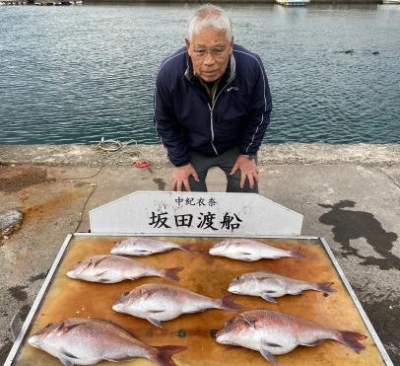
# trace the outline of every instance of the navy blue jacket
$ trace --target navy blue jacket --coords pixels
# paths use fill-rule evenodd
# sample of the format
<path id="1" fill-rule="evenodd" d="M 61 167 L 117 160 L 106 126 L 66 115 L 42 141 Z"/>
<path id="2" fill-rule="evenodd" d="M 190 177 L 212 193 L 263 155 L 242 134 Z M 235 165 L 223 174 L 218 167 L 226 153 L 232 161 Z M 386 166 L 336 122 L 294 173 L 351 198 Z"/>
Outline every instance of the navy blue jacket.
<path id="1" fill-rule="evenodd" d="M 170 161 L 176 166 L 181 166 L 189 164 L 192 150 L 206 156 L 216 156 L 238 145 L 241 154 L 256 154 L 264 136 L 269 123 L 272 103 L 267 77 L 260 57 L 240 46 L 235 44 L 228 68 L 219 85 L 216 98 L 213 105 L 204 87 L 193 73 L 190 57 L 185 47 L 165 59 L 162 64 L 157 77 L 154 101 L 154 122 L 163 144 L 167 150 Z"/>

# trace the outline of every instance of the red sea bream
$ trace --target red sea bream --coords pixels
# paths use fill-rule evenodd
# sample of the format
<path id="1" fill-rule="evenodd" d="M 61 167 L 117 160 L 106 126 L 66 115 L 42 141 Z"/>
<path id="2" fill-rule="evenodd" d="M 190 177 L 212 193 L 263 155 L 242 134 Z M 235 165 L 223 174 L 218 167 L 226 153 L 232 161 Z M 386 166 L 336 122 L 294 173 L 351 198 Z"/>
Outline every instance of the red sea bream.
<path id="1" fill-rule="evenodd" d="M 145 358 L 159 365 L 166 366 L 175 366 L 175 363 L 170 356 L 187 348 L 179 346 L 150 346 L 138 340 L 125 329 L 113 322 L 103 319 L 77 318 L 71 318 L 66 320 L 51 324 L 33 334 L 28 341 L 29 344 L 46 352 L 60 360 L 64 366 L 83 365 L 93 365 L 103 360 L 114 362 L 121 362 L 128 361 L 134 358 Z"/>
<path id="2" fill-rule="evenodd" d="M 275 259 L 287 257 L 292 257 L 297 258 L 304 257 L 304 255 L 300 254 L 297 248 L 290 250 L 286 250 L 278 248 L 256 241 L 248 239 L 229 239 L 217 243 L 209 249 L 209 254 L 215 256 L 220 256 L 243 261 L 256 261 L 262 259 Z"/>
<path id="3" fill-rule="evenodd" d="M 184 267 L 178 267 L 166 269 L 162 269 L 139 262 L 128 258 L 115 255 L 97 255 L 85 259 L 77 263 L 74 268 L 67 272 L 67 277 L 93 282 L 110 283 L 114 283 L 126 280 L 134 280 L 143 277 L 155 276 L 164 278 L 170 280 L 179 281 L 179 277 L 177 276 L 177 272 L 181 271 Z"/>
<path id="4" fill-rule="evenodd" d="M 156 326 L 161 327 L 161 322 L 174 319 L 184 314 L 201 312 L 207 309 L 220 309 L 231 310 L 240 309 L 242 307 L 232 302 L 232 294 L 222 298 L 216 299 L 201 295 L 184 288 L 165 284 L 145 284 L 137 287 L 131 291 L 123 294 L 120 298 L 113 306 L 113 310 L 122 313 L 126 313 L 139 318 L 145 319 Z"/>
<path id="5" fill-rule="evenodd" d="M 263 309 L 257 309 L 244 312 L 227 321 L 222 329 L 217 332 L 216 339 L 218 343 L 237 346 L 259 351 L 264 358 L 275 365 L 279 364 L 274 355 L 280 355 L 288 353 L 292 351 L 298 346 L 316 346 L 327 340 L 334 340 L 358 352 L 366 348 L 358 341 L 367 338 L 363 334 L 356 332 L 333 329 L 305 319 L 289 314 L 271 310 Z"/>
<path id="6" fill-rule="evenodd" d="M 276 302 L 275 298 L 283 296 L 288 294 L 293 295 L 303 294 L 307 290 L 319 291 L 325 293 L 335 293 L 338 291 L 331 288 L 332 282 L 312 282 L 302 281 L 266 271 L 258 271 L 244 274 L 232 280 L 228 287 L 228 291 L 237 294 L 243 295 L 258 296 L 270 302 Z"/>
<path id="7" fill-rule="evenodd" d="M 158 253 L 163 253 L 174 249 L 178 249 L 190 253 L 196 252 L 192 250 L 189 245 L 179 245 L 179 244 L 167 241 L 156 240 L 148 238 L 136 238 L 134 239 L 129 239 L 117 242 L 111 250 L 112 254 L 120 255 L 124 255 L 137 256 L 142 257 L 152 255 Z"/>

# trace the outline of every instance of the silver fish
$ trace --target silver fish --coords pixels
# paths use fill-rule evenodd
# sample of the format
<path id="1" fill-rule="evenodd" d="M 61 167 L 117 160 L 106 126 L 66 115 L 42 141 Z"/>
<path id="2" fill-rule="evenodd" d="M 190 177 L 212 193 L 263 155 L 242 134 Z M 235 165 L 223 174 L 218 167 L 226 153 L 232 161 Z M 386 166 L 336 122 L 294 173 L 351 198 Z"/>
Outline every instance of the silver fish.
<path id="1" fill-rule="evenodd" d="M 229 285 L 228 291 L 236 294 L 245 295 L 257 296 L 261 297 L 267 301 L 277 303 L 274 298 L 283 296 L 288 294 L 293 295 L 303 294 L 307 290 L 313 290 L 328 293 L 335 293 L 338 291 L 331 288 L 333 282 L 312 282 L 302 281 L 266 271 L 259 271 L 255 272 L 247 273 L 233 279 Z"/>
<path id="2" fill-rule="evenodd" d="M 113 322 L 103 319 L 75 318 L 71 318 L 66 320 L 51 324 L 33 334 L 28 340 L 29 344 L 46 352 L 59 359 L 64 366 L 83 365 L 92 365 L 104 360 L 115 362 L 121 362 L 130 360 L 137 357 L 144 358 L 164 366 L 172 366 L 176 365 L 171 356 L 186 349 L 186 347 L 176 346 L 150 346 L 138 340 L 125 329 Z"/>
<path id="3" fill-rule="evenodd" d="M 155 276 L 165 278 L 169 280 L 179 281 L 179 277 L 177 276 L 177 272 L 181 271 L 184 267 L 178 267 L 166 269 L 162 269 L 141 263 L 128 258 L 114 255 L 95 255 L 78 262 L 72 269 L 67 272 L 68 277 L 92 282 L 111 283 L 120 282 L 124 280 L 134 280 L 143 277 Z"/>
<path id="4" fill-rule="evenodd" d="M 300 254 L 297 248 L 287 250 L 276 248 L 260 242 L 248 239 L 229 239 L 217 243 L 209 249 L 209 254 L 215 256 L 221 256 L 243 261 L 256 261 L 264 258 L 267 259 L 276 259 L 284 257 L 294 257 L 296 258 L 305 257 L 304 255 Z"/>
<path id="5" fill-rule="evenodd" d="M 357 341 L 367 338 L 362 333 L 334 329 L 323 326 L 315 322 L 304 319 L 290 314 L 264 309 L 257 309 L 244 312 L 226 322 L 223 328 L 216 333 L 216 341 L 219 343 L 240 346 L 260 352 L 264 358 L 275 365 L 279 365 L 274 355 L 282 355 L 290 352 L 298 346 L 315 346 L 320 344 L 326 340 L 334 340 L 358 352 L 366 347 Z"/>
<path id="6" fill-rule="evenodd" d="M 223 309 L 230 310 L 241 309 L 242 307 L 232 302 L 232 294 L 218 299 L 210 298 L 180 287 L 164 284 L 154 284 L 145 284 L 137 287 L 131 291 L 123 294 L 120 298 L 113 306 L 113 310 L 122 313 L 126 313 L 139 318 L 145 319 L 157 327 L 161 327 L 161 322 L 171 320 L 176 318 L 183 314 L 201 312 L 207 309 Z"/>
<path id="7" fill-rule="evenodd" d="M 176 243 L 165 241 L 156 240 L 148 238 L 137 238 L 135 239 L 129 239 L 117 242 L 111 250 L 111 254 L 137 256 L 141 257 L 148 256 L 153 254 L 166 252 L 174 249 L 178 249 L 190 253 L 195 253 L 195 251 L 191 249 L 191 245 L 180 245 Z"/>

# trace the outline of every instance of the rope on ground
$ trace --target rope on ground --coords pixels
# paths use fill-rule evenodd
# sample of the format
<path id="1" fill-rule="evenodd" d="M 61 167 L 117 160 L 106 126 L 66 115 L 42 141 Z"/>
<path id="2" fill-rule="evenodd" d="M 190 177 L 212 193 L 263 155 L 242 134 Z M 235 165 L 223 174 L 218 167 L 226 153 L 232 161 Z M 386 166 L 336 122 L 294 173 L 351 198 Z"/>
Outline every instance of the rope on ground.
<path id="1" fill-rule="evenodd" d="M 134 144 L 134 148 L 127 151 L 122 152 L 126 154 L 131 158 L 135 159 L 139 159 L 134 162 L 134 166 L 143 168 L 148 166 L 151 164 L 147 161 L 139 158 L 141 158 L 142 154 L 136 140 L 132 139 L 128 140 L 124 142 L 116 139 L 106 139 L 105 140 L 103 136 L 97 146 L 97 148 L 107 153 L 115 153 L 120 151 L 130 144 Z"/>
<path id="2" fill-rule="evenodd" d="M 136 148 L 137 148 L 137 141 L 133 139 L 124 142 L 117 140 L 113 139 L 109 139 L 105 140 L 103 136 L 98 144 L 98 148 L 105 151 L 110 152 L 117 152 L 124 148 L 128 145 L 132 143 L 134 143 Z"/>

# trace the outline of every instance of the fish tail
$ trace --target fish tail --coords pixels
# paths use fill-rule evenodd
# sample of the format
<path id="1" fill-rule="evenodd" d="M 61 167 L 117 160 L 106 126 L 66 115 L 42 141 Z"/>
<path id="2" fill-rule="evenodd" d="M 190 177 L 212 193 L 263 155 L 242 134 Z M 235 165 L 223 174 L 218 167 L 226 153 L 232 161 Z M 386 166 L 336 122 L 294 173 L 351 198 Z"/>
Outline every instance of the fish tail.
<path id="1" fill-rule="evenodd" d="M 184 267 L 175 267 L 173 268 L 167 269 L 163 271 L 163 277 L 167 279 L 175 281 L 179 281 L 180 279 L 180 277 L 176 274 L 184 269 Z"/>
<path id="2" fill-rule="evenodd" d="M 226 295 L 228 296 L 224 296 L 221 300 L 220 298 L 220 303 L 221 309 L 232 310 L 238 310 L 244 308 L 240 305 L 236 304 L 233 302 L 234 298 L 234 295 Z"/>
<path id="3" fill-rule="evenodd" d="M 299 248 L 294 248 L 290 250 L 290 253 L 292 257 L 299 258 L 304 258 L 307 256 L 305 255 L 300 253 Z"/>
<path id="4" fill-rule="evenodd" d="M 181 346 L 175 346 L 172 345 L 168 346 L 159 346 L 153 347 L 157 349 L 157 355 L 155 359 L 154 360 L 158 365 L 163 366 L 176 366 L 176 363 L 172 360 L 171 356 L 175 354 L 176 353 L 183 351 L 187 349 L 187 347 Z"/>
<path id="5" fill-rule="evenodd" d="M 334 289 L 331 288 L 331 287 L 333 284 L 333 282 L 318 282 L 317 284 L 316 282 L 317 288 L 318 290 L 325 293 L 337 293 L 338 291 Z"/>
<path id="6" fill-rule="evenodd" d="M 338 331 L 338 335 L 335 339 L 339 342 L 348 347 L 352 349 L 357 353 L 361 351 L 366 347 L 357 341 L 367 338 L 368 337 L 358 332 L 344 331 Z"/>

